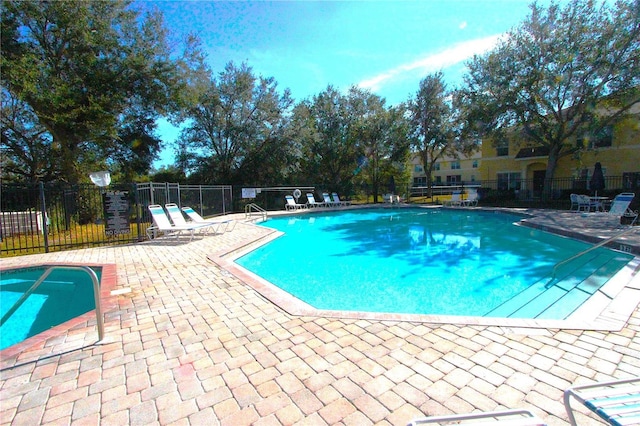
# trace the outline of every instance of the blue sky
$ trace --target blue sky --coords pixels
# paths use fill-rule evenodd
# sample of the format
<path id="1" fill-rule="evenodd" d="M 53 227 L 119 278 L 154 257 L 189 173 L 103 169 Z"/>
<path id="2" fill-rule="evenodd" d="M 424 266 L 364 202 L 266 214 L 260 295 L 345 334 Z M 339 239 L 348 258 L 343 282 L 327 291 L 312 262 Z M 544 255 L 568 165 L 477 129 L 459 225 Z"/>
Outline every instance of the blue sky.
<path id="1" fill-rule="evenodd" d="M 496 0 L 340 1 L 214 1 L 198 0 L 186 1 L 139 1 L 144 8 L 157 7 L 164 13 L 166 24 L 175 38 L 193 32 L 201 38 L 213 73 L 218 74 L 228 62 L 246 62 L 257 75 L 275 78 L 281 91 L 288 87 L 295 101 L 313 97 L 331 85 L 343 91 L 354 85 L 366 88 L 383 97 L 392 105 L 406 100 L 417 92 L 420 80 L 429 74 L 442 70 L 450 88 L 461 84 L 465 68 L 464 63 L 474 55 L 488 51 L 504 33 L 521 22 L 529 13 L 529 0 Z M 178 130 L 162 121 L 159 132 L 168 147 L 156 166 L 171 163 L 173 149 L 167 145 L 178 137 Z"/>

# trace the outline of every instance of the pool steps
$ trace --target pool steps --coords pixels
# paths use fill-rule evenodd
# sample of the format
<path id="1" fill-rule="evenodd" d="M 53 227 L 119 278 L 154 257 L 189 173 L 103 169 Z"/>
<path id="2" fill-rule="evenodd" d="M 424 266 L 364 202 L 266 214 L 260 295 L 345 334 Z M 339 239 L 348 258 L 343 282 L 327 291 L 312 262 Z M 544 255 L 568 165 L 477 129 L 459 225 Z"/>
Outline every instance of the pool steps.
<path id="1" fill-rule="evenodd" d="M 557 271 L 555 280 L 551 286 L 547 285 L 549 281 L 548 277 L 540 280 L 485 315 L 491 317 L 524 318 L 555 319 L 561 318 L 566 319 L 574 313 L 584 303 L 601 289 L 614 276 L 618 273 L 623 266 L 629 262 L 629 257 L 615 252 L 599 252 L 584 256 L 564 266 Z"/>

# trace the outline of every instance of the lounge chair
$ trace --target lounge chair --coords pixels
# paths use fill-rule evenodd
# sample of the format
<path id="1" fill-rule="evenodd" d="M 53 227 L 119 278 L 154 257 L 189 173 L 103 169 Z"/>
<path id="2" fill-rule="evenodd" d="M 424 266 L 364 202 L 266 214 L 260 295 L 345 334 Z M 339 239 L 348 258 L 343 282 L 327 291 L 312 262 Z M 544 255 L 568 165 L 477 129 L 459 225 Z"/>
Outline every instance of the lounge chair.
<path id="1" fill-rule="evenodd" d="M 333 192 L 332 195 L 334 202 L 338 203 L 344 206 L 349 206 L 351 203 L 349 201 L 343 200 L 340 199 L 337 193 Z"/>
<path id="2" fill-rule="evenodd" d="M 286 210 L 290 210 L 305 209 L 309 207 L 305 204 L 297 204 L 292 195 L 286 195 L 285 198 L 286 202 L 285 207 Z"/>
<path id="3" fill-rule="evenodd" d="M 619 193 L 613 200 L 609 210 L 608 214 L 615 216 L 635 216 L 638 214 L 634 212 L 628 208 L 636 194 L 633 193 Z"/>
<path id="4" fill-rule="evenodd" d="M 471 206 L 477 206 L 478 202 L 478 194 L 477 190 L 473 189 L 470 189 L 468 193 L 467 197 L 465 200 L 461 201 L 461 205 L 464 206 L 470 207 Z"/>
<path id="5" fill-rule="evenodd" d="M 222 233 L 233 230 L 235 227 L 236 221 L 232 220 L 204 219 L 203 217 L 192 208 L 188 206 L 184 206 L 181 210 L 190 218 L 192 223 L 201 223 L 218 224 L 219 226 L 215 233 Z"/>
<path id="6" fill-rule="evenodd" d="M 395 203 L 400 203 L 400 198 L 398 195 L 390 194 L 384 194 L 383 197 L 383 201 L 386 203 L 394 204 Z"/>
<path id="7" fill-rule="evenodd" d="M 329 207 L 337 207 L 341 206 L 341 203 L 333 201 L 328 193 L 322 193 L 325 205 Z"/>
<path id="8" fill-rule="evenodd" d="M 307 193 L 306 195 L 308 202 L 308 206 L 311 207 L 326 207 L 326 203 L 322 202 L 316 202 L 313 194 L 311 193 Z"/>
<path id="9" fill-rule="evenodd" d="M 545 423 L 528 410 L 518 409 L 520 410 L 511 410 L 466 414 L 435 416 L 413 420 L 408 426 L 415 426 L 428 424 L 449 425 L 485 425 L 522 426 L 545 426 Z"/>
<path id="10" fill-rule="evenodd" d="M 217 233 L 219 229 L 219 224 L 211 222 L 204 221 L 200 222 L 194 222 L 188 223 L 185 219 L 181 209 L 174 203 L 165 203 L 165 208 L 171 220 L 175 226 L 179 226 L 183 227 L 188 226 L 197 226 L 199 231 L 200 229 L 206 233 L 212 230 L 215 233 Z"/>
<path id="11" fill-rule="evenodd" d="M 626 425 L 640 425 L 640 377 L 634 378 L 596 383 L 589 385 L 578 386 L 567 389 L 564 393 L 564 404 L 572 426 L 577 425 L 574 413 L 570 405 L 570 398 L 574 398 L 611 425 L 619 426 Z"/>
<path id="12" fill-rule="evenodd" d="M 459 191 L 454 191 L 451 196 L 451 199 L 444 202 L 444 205 L 449 206 L 460 206 L 462 205 L 461 192 Z"/>
<path id="13" fill-rule="evenodd" d="M 154 224 L 145 231 L 150 239 L 156 237 L 158 232 L 161 232 L 167 235 L 175 234 L 177 239 L 183 232 L 190 232 L 192 241 L 196 230 L 200 230 L 206 228 L 207 225 L 192 225 L 188 224 L 184 225 L 172 225 L 162 206 L 158 205 L 149 205 L 148 208 L 151 214 Z"/>

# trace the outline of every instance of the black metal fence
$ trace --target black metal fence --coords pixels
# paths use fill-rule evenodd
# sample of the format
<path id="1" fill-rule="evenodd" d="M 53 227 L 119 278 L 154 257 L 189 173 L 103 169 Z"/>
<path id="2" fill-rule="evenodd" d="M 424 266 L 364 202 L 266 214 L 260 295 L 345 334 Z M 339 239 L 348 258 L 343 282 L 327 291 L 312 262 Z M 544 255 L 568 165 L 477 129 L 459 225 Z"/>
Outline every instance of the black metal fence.
<path id="1" fill-rule="evenodd" d="M 147 206 L 153 204 L 175 203 L 182 207 L 189 205 L 205 217 L 243 211 L 247 204 L 255 203 L 267 210 L 284 210 L 285 195 L 300 193 L 299 203 L 306 203 L 306 193 L 312 192 L 320 202 L 323 189 L 319 186 L 279 187 L 257 188 L 222 185 L 207 186 L 166 183 L 114 184 L 105 189 L 89 184 L 72 186 L 58 183 L 22 184 L 3 184 L 0 195 L 0 255 L 5 256 L 54 251 L 111 244 L 124 244 L 143 240 L 152 221 Z M 587 181 L 574 179 L 556 179 L 550 182 L 550 191 L 544 191 L 544 181 L 517 179 L 474 182 L 462 184 L 433 186 L 431 192 L 425 187 L 398 188 L 394 193 L 401 195 L 406 202 L 439 203 L 456 190 L 477 189 L 481 206 L 509 206 L 566 209 L 570 207 L 569 194 L 594 194 Z M 632 179 L 614 176 L 606 178 L 605 189 L 598 191 L 598 195 L 612 198 L 619 192 L 633 192 L 638 195 L 631 206 L 637 209 L 640 198 L 640 178 Z M 373 195 L 369 186 L 354 188 L 355 193 L 339 195 L 356 202 L 373 202 Z M 392 191 L 383 187 L 382 192 Z"/>
<path id="2" fill-rule="evenodd" d="M 167 183 L 116 184 L 103 188 L 92 185 L 71 185 L 56 183 L 24 184 L 6 184 L 2 183 L 0 197 L 0 255 L 4 256 L 55 251 L 112 244 L 124 244 L 140 241 L 146 238 L 146 230 L 152 222 L 147 206 L 153 204 L 175 203 L 181 206 L 191 206 L 205 217 L 232 212 L 233 195 L 231 186 L 189 186 Z"/>

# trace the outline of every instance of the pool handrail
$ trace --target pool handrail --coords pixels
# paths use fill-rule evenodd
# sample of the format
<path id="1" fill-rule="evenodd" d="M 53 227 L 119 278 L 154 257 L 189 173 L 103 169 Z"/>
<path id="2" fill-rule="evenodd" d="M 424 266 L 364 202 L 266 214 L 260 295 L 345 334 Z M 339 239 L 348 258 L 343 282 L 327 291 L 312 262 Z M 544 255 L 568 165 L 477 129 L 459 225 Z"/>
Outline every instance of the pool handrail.
<path id="1" fill-rule="evenodd" d="M 93 283 L 95 306 L 99 339 L 97 341 L 102 341 L 104 337 L 104 321 L 101 308 L 100 297 L 100 289 L 97 276 L 94 270 L 87 266 L 55 265 L 50 265 L 37 281 L 23 294 L 5 314 L 0 320 L 0 326 L 2 326 L 24 302 L 54 270 L 61 269 L 82 270 L 88 273 Z"/>
<path id="2" fill-rule="evenodd" d="M 584 255 L 585 254 L 605 245 L 610 242 L 631 231 L 637 230 L 633 227 L 630 227 L 621 232 L 598 243 L 580 252 L 575 255 L 561 261 L 555 264 L 553 268 L 551 276 L 549 280 L 545 285 L 545 288 L 551 288 L 553 282 L 556 278 L 557 270 L 559 266 L 563 265 Z"/>

